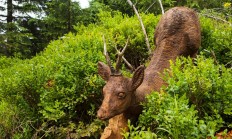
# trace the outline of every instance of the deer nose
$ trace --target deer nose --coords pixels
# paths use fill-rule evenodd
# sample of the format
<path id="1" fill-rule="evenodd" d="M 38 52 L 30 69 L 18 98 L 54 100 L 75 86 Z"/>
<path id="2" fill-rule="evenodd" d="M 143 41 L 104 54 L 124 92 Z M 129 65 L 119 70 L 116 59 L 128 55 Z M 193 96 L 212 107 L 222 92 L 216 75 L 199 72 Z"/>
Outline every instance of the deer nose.
<path id="1" fill-rule="evenodd" d="M 101 120 L 105 120 L 106 119 L 105 114 L 106 114 L 106 110 L 105 110 L 101 108 L 100 108 L 97 113 L 97 117 Z"/>

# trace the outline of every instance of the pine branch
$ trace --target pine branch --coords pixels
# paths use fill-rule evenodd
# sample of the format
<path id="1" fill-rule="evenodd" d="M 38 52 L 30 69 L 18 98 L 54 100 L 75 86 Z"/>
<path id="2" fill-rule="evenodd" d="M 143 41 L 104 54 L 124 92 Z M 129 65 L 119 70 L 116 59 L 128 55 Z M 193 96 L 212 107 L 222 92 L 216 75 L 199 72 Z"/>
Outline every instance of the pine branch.
<path id="1" fill-rule="evenodd" d="M 6 11 L 6 8 L 2 6 L 0 6 L 0 10 L 4 11 L 5 9 Z"/>
<path id="2" fill-rule="evenodd" d="M 0 13 L 0 17 L 7 17 L 7 15 L 1 15 Z"/>
<path id="3" fill-rule="evenodd" d="M 1 22 L 6 22 L 6 20 L 2 19 L 0 19 Z"/>

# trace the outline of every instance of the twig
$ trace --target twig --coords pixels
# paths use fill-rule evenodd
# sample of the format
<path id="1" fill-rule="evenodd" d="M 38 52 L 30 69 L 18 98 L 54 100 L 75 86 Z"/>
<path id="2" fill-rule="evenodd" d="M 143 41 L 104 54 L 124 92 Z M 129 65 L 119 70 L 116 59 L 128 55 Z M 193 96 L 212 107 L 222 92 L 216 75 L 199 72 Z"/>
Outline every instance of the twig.
<path id="1" fill-rule="evenodd" d="M 164 14 L 164 11 L 163 6 L 161 0 L 158 0 L 162 11 L 162 14 Z"/>
<path id="2" fill-rule="evenodd" d="M 218 65 L 219 64 L 216 58 L 216 56 L 214 52 L 214 51 L 211 50 L 210 52 L 213 58 L 216 65 Z"/>
<path id="3" fill-rule="evenodd" d="M 149 53 L 149 56 L 151 54 L 151 50 L 148 37 L 143 23 L 141 18 L 135 6 L 131 1 L 132 0 L 127 0 L 128 3 L 133 9 L 138 18 L 139 21 L 144 34 L 146 43 Z"/>
<path id="4" fill-rule="evenodd" d="M 232 60 L 230 61 L 229 62 L 225 64 L 225 66 L 226 68 L 228 64 L 229 66 L 232 62 Z M 232 67 L 231 68 L 232 70 Z"/>
<path id="5" fill-rule="evenodd" d="M 230 22 L 229 22 L 225 20 L 211 15 L 199 13 L 199 14 L 213 19 L 216 20 L 229 24 L 231 27 L 232 25 Z"/>
<path id="6" fill-rule="evenodd" d="M 145 14 L 156 2 L 155 0 L 145 11 Z"/>

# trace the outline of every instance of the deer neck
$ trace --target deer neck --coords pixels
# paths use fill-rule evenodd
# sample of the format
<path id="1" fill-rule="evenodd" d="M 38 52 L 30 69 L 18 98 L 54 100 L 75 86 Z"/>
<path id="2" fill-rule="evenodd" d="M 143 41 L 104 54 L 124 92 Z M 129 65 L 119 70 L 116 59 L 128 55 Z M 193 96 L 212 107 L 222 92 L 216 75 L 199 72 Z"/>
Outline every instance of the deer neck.
<path id="1" fill-rule="evenodd" d="M 176 58 L 178 54 L 178 50 L 174 47 L 170 46 L 164 46 L 166 47 L 161 46 L 159 47 L 157 47 L 154 52 L 150 62 L 148 66 L 145 70 L 144 79 L 142 83 L 137 89 L 135 92 L 136 103 L 140 103 L 145 101 L 146 95 L 150 94 L 153 91 L 160 91 L 160 88 L 164 85 L 166 85 L 162 78 L 162 74 L 164 70 L 165 69 L 169 68 L 170 64 L 170 60 L 174 61 Z"/>

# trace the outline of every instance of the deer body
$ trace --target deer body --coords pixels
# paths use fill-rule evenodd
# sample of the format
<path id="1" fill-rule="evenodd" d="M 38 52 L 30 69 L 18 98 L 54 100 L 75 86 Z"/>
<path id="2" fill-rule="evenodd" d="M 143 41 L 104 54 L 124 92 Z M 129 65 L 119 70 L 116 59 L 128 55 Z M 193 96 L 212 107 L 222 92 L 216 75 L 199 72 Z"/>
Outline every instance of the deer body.
<path id="1" fill-rule="evenodd" d="M 196 14 L 190 9 L 183 7 L 177 7 L 171 9 L 164 14 L 158 24 L 156 28 L 155 34 L 154 41 L 157 47 L 154 52 L 151 60 L 148 66 L 145 70 L 144 79 L 141 85 L 137 88 L 136 93 L 137 102 L 144 101 L 145 95 L 149 94 L 152 91 L 160 91 L 161 86 L 165 84 L 163 80 L 161 79 L 160 74 L 165 69 L 169 68 L 169 60 L 175 61 L 178 56 L 186 56 L 195 57 L 200 46 L 201 40 L 200 25 Z"/>
<path id="2" fill-rule="evenodd" d="M 103 120 L 111 118 L 119 114 L 124 113 L 129 119 L 131 115 L 136 115 L 141 113 L 140 103 L 145 101 L 145 96 L 153 91 L 160 91 L 161 86 L 166 84 L 159 75 L 166 69 L 170 67 L 169 61 L 172 59 L 173 63 L 178 56 L 186 56 L 195 57 L 200 46 L 201 40 L 200 26 L 198 18 L 195 12 L 189 8 L 181 7 L 176 7 L 167 11 L 161 18 L 156 28 L 155 32 L 154 41 L 156 45 L 156 49 L 154 50 L 153 55 L 149 64 L 146 69 L 142 66 L 138 67 L 134 73 L 132 79 L 123 77 L 122 75 L 113 75 L 110 67 L 101 62 L 98 63 L 98 71 L 100 76 L 107 82 L 103 89 L 104 100 L 98 112 L 98 117 Z"/>

